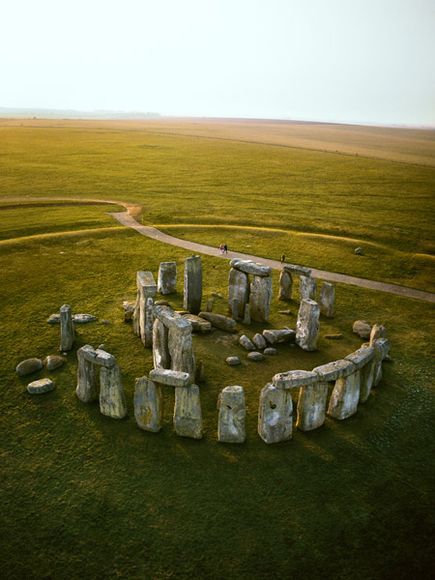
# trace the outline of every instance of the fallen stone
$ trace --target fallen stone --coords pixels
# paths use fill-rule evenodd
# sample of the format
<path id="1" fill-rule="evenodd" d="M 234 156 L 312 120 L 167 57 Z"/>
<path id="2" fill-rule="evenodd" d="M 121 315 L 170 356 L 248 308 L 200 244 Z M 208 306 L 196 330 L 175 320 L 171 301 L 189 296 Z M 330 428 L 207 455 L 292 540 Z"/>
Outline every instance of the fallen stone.
<path id="1" fill-rule="evenodd" d="M 210 322 L 199 316 L 189 313 L 185 314 L 182 314 L 182 317 L 190 322 L 192 326 L 192 332 L 197 333 L 207 333 L 211 332 L 212 326 Z"/>
<path id="2" fill-rule="evenodd" d="M 256 347 L 255 346 L 251 340 L 245 335 L 241 335 L 239 339 L 239 344 L 244 348 L 249 351 L 254 351 Z"/>
<path id="3" fill-rule="evenodd" d="M 266 348 L 267 344 L 265 339 L 262 334 L 256 333 L 253 338 L 252 340 L 256 348 L 261 349 L 261 350 L 265 348 Z"/>
<path id="4" fill-rule="evenodd" d="M 27 385 L 27 390 L 29 394 L 41 394 L 46 393 L 52 391 L 55 387 L 55 383 L 51 379 L 47 378 L 43 378 L 32 382 Z"/>
<path id="5" fill-rule="evenodd" d="M 47 320 L 48 323 L 51 324 L 59 324 L 60 322 L 60 314 L 58 313 L 53 313 L 55 314 L 51 314 Z"/>
<path id="6" fill-rule="evenodd" d="M 157 383 L 169 386 L 176 387 L 184 387 L 188 386 L 191 382 L 189 373 L 185 372 L 166 369 L 156 368 L 158 369 L 152 369 L 149 374 L 149 379 Z"/>
<path id="7" fill-rule="evenodd" d="M 16 373 L 21 377 L 29 375 L 42 369 L 43 367 L 43 363 L 41 359 L 35 358 L 31 358 L 21 361 L 16 367 Z"/>
<path id="8" fill-rule="evenodd" d="M 283 343 L 290 343 L 295 341 L 296 334 L 294 330 L 288 329 L 267 329 L 263 331 L 263 336 L 267 343 L 271 345 Z"/>
<path id="9" fill-rule="evenodd" d="M 246 274 L 250 274 L 255 276 L 266 277 L 270 276 L 273 270 L 268 266 L 261 264 L 248 260 L 242 260 L 237 258 L 233 258 L 230 262 L 231 267 L 245 273 Z"/>
<path id="10" fill-rule="evenodd" d="M 84 313 L 77 313 L 79 314 L 74 314 L 72 317 L 73 322 L 79 324 L 87 324 L 85 323 L 93 322 L 97 320 L 97 317 L 93 315 Z"/>
<path id="11" fill-rule="evenodd" d="M 355 248 L 354 251 L 355 255 L 362 255 L 360 256 L 364 255 L 364 251 L 363 248 L 359 247 Z"/>
<path id="12" fill-rule="evenodd" d="M 273 385 L 268 384 L 261 390 L 259 401 L 258 426 L 258 433 L 265 443 L 270 444 L 288 440 L 292 438 L 292 419 L 293 405 L 290 391 L 280 389 Z"/>
<path id="13" fill-rule="evenodd" d="M 213 327 L 229 332 L 236 332 L 236 322 L 231 318 L 220 314 L 209 312 L 200 312 L 199 315 L 202 318 L 210 322 Z"/>
<path id="14" fill-rule="evenodd" d="M 44 365 L 48 371 L 52 371 L 59 368 L 65 364 L 67 360 L 63 357 L 58 355 L 48 355 L 44 360 Z"/>
<path id="15" fill-rule="evenodd" d="M 264 360 L 264 358 L 263 354 L 257 351 L 252 351 L 254 352 L 250 352 L 247 354 L 247 358 L 251 361 L 258 362 Z"/>
<path id="16" fill-rule="evenodd" d="M 272 380 L 274 385 L 279 388 L 284 389 L 290 389 L 302 386 L 306 386 L 314 383 L 318 381 L 318 376 L 314 372 L 302 370 L 294 370 L 281 373 L 275 374 Z"/>
<path id="17" fill-rule="evenodd" d="M 277 349 L 276 349 L 272 347 L 268 347 L 264 349 L 263 354 L 266 356 L 273 356 L 277 355 Z"/>
<path id="18" fill-rule="evenodd" d="M 245 430 L 245 418 L 246 414 L 244 390 L 242 386 L 227 386 L 220 392 L 218 403 L 219 410 L 218 427 L 218 441 L 229 443 L 243 443 L 246 437 Z"/>
<path id="19" fill-rule="evenodd" d="M 235 356 L 230 356 L 226 358 L 226 363 L 230 366 L 237 366 L 241 364 L 241 361 L 239 357 Z"/>
<path id="20" fill-rule="evenodd" d="M 371 329 L 372 328 L 370 324 L 366 321 L 362 320 L 358 320 L 353 323 L 353 328 L 352 326 L 353 333 L 357 334 L 360 338 L 367 339 L 371 338 L 370 337 Z"/>

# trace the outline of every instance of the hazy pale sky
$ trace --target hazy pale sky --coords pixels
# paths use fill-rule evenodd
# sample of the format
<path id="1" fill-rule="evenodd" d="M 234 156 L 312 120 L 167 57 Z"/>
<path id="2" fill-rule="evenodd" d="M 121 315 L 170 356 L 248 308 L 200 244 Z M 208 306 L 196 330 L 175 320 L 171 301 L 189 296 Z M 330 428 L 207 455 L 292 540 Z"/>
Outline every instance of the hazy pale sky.
<path id="1" fill-rule="evenodd" d="M 0 68 L 0 106 L 93 110 L 154 111 L 165 115 L 281 118 L 382 123 L 435 124 L 435 0 L 1 0 Z"/>

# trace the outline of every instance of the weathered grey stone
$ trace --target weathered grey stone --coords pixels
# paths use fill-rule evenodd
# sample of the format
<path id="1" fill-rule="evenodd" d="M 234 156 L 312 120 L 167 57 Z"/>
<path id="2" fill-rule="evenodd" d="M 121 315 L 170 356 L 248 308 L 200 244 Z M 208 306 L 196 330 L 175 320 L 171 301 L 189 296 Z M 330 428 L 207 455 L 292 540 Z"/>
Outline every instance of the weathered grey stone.
<path id="1" fill-rule="evenodd" d="M 83 355 L 88 361 L 98 365 L 110 368 L 114 366 L 116 362 L 116 360 L 114 356 L 104 350 L 100 349 L 93 349 L 90 345 L 85 345 L 86 347 L 78 350 L 82 351 Z"/>
<path id="2" fill-rule="evenodd" d="M 172 370 L 185 372 L 189 374 L 191 384 L 195 379 L 195 370 L 196 372 L 195 360 L 193 350 L 191 326 L 189 323 L 189 328 L 182 327 L 178 328 L 170 328 L 168 338 L 168 346 L 171 358 L 171 368 Z M 180 319 L 181 322 L 188 322 L 183 319 Z"/>
<path id="3" fill-rule="evenodd" d="M 253 340 L 252 340 L 256 348 L 261 349 L 262 349 L 266 348 L 267 344 L 265 339 L 262 334 L 256 333 L 253 338 Z"/>
<path id="4" fill-rule="evenodd" d="M 79 324 L 86 324 L 91 322 L 95 322 L 97 319 L 97 317 L 93 315 L 84 313 L 78 313 L 72 315 L 72 319 L 74 323 Z"/>
<path id="5" fill-rule="evenodd" d="M 284 301 L 291 300 L 293 282 L 291 273 L 283 269 L 280 273 L 279 282 L 279 291 L 278 300 Z"/>
<path id="6" fill-rule="evenodd" d="M 168 344 L 168 329 L 159 318 L 155 318 L 153 326 L 153 360 L 154 368 L 162 368 L 166 369 L 170 368 L 171 361 Z"/>
<path id="7" fill-rule="evenodd" d="M 192 326 L 192 332 L 207 333 L 211 332 L 212 326 L 210 322 L 196 315 L 189 313 L 181 315 L 182 317 L 190 322 Z"/>
<path id="8" fill-rule="evenodd" d="M 241 335 L 239 339 L 239 344 L 244 348 L 249 351 L 254 351 L 256 347 L 255 346 L 251 340 L 245 335 Z"/>
<path id="9" fill-rule="evenodd" d="M 100 412 L 104 415 L 112 418 L 121 419 L 127 415 L 127 410 L 124 391 L 121 380 L 121 376 L 119 366 L 116 364 L 109 368 L 102 366 L 100 372 L 100 393 L 99 397 L 100 405 Z"/>
<path id="10" fill-rule="evenodd" d="M 239 315 L 239 303 L 237 299 L 233 299 L 232 301 L 229 309 L 230 309 L 231 318 L 236 321 L 239 320 L 240 316 Z"/>
<path id="11" fill-rule="evenodd" d="M 60 309 L 60 352 L 67 352 L 72 349 L 75 337 L 74 326 L 72 319 L 72 314 L 70 305 L 64 304 Z"/>
<path id="12" fill-rule="evenodd" d="M 230 356 L 226 358 L 226 363 L 230 366 L 237 366 L 241 364 L 240 358 L 236 356 Z"/>
<path id="13" fill-rule="evenodd" d="M 367 321 L 359 320 L 358 320 L 353 323 L 353 332 L 362 338 L 366 339 L 370 338 L 371 326 Z"/>
<path id="14" fill-rule="evenodd" d="M 164 305 L 158 305 L 154 304 L 154 318 L 158 319 L 168 328 L 180 328 L 180 326 L 184 326 L 187 328 L 191 328 L 191 324 L 188 320 L 183 318 L 179 313 L 174 311 L 170 306 Z"/>
<path id="15" fill-rule="evenodd" d="M 47 378 L 43 378 L 32 382 L 27 385 L 27 390 L 29 394 L 41 394 L 46 393 L 52 391 L 55 387 L 55 383 L 51 379 Z"/>
<path id="16" fill-rule="evenodd" d="M 52 371 L 57 369 L 64 365 L 66 363 L 66 359 L 64 357 L 57 355 L 48 355 L 44 360 L 44 365 L 48 371 Z"/>
<path id="17" fill-rule="evenodd" d="M 250 351 L 247 355 L 247 358 L 251 361 L 255 362 L 259 362 L 263 360 L 264 358 L 263 354 L 259 352 L 255 351 L 251 352 Z"/>
<path id="18" fill-rule="evenodd" d="M 165 295 L 171 294 L 176 292 L 177 270 L 176 262 L 161 262 L 159 266 L 158 275 L 157 290 L 160 294 Z"/>
<path id="19" fill-rule="evenodd" d="M 335 314 L 335 285 L 328 282 L 323 282 L 321 287 L 319 304 L 321 313 L 329 318 L 333 318 Z"/>
<path id="20" fill-rule="evenodd" d="M 145 313 L 144 334 L 142 338 L 142 341 L 145 347 L 152 347 L 153 334 L 154 312 L 154 301 L 152 297 L 146 297 Z"/>
<path id="21" fill-rule="evenodd" d="M 183 305 L 184 309 L 194 314 L 198 314 L 201 310 L 202 290 L 202 264 L 200 256 L 191 256 L 185 260 L 184 279 L 184 286 Z"/>
<path id="22" fill-rule="evenodd" d="M 315 300 L 316 290 L 316 280 L 310 276 L 301 275 L 300 278 L 299 288 L 300 298 L 301 301 L 305 299 Z"/>
<path id="23" fill-rule="evenodd" d="M 302 266 L 285 263 L 282 267 L 284 271 L 286 271 L 291 274 L 302 275 L 307 276 L 307 277 L 311 276 L 311 269 Z"/>
<path id="24" fill-rule="evenodd" d="M 174 429 L 177 435 L 197 439 L 201 439 L 203 435 L 202 418 L 202 413 L 200 399 L 200 390 L 197 385 L 193 384 L 185 388 L 179 387 L 175 389 L 175 401 L 173 419 Z"/>
<path id="25" fill-rule="evenodd" d="M 267 343 L 271 345 L 283 343 L 294 343 L 295 341 L 296 334 L 294 330 L 289 329 L 267 329 L 263 331 L 263 336 Z"/>
<path id="26" fill-rule="evenodd" d="M 248 304 L 245 305 L 245 306 L 243 318 L 243 324 L 246 325 L 250 325 L 251 323 L 250 305 Z"/>
<path id="27" fill-rule="evenodd" d="M 185 372 L 166 369 L 156 368 L 158 369 L 152 369 L 149 374 L 149 379 L 157 383 L 169 386 L 176 387 L 185 387 L 189 385 L 191 381 L 189 373 Z"/>
<path id="28" fill-rule="evenodd" d="M 231 318 L 220 314 L 207 312 L 200 312 L 199 315 L 202 318 L 210 322 L 213 327 L 229 332 L 236 332 L 236 322 Z"/>
<path id="29" fill-rule="evenodd" d="M 21 377 L 29 375 L 42 369 L 43 367 L 43 363 L 41 359 L 37 358 L 31 358 L 21 361 L 16 367 L 16 373 Z"/>
<path id="30" fill-rule="evenodd" d="M 325 421 L 328 390 L 328 382 L 319 381 L 312 384 L 300 387 L 297 411 L 297 419 L 296 426 L 303 431 L 311 431 L 323 425 Z"/>
<path id="31" fill-rule="evenodd" d="M 258 426 L 258 433 L 265 443 L 270 444 L 288 440 L 292 438 L 292 419 L 293 405 L 290 391 L 280 389 L 271 384 L 267 384 L 261 391 L 259 401 Z"/>
<path id="32" fill-rule="evenodd" d="M 272 347 L 268 347 L 264 349 L 263 354 L 266 356 L 273 356 L 277 355 L 277 349 Z"/>
<path id="33" fill-rule="evenodd" d="M 135 308 L 135 303 L 130 301 L 123 301 L 124 317 L 124 322 L 130 322 L 132 321 Z"/>
<path id="34" fill-rule="evenodd" d="M 339 378 L 345 377 L 354 372 L 355 368 L 351 361 L 342 359 L 344 360 L 339 360 L 330 362 L 320 366 L 314 368 L 312 372 L 316 373 L 319 377 L 321 381 L 328 382 L 336 381 Z"/>
<path id="35" fill-rule="evenodd" d="M 228 302 L 234 319 L 237 320 L 243 317 L 245 306 L 249 300 L 249 279 L 247 274 L 231 267 L 229 274 L 228 291 Z M 234 300 L 237 304 L 237 308 L 234 308 Z"/>
<path id="36" fill-rule="evenodd" d="M 136 379 L 135 383 L 134 402 L 134 413 L 136 422 L 140 429 L 152 432 L 159 432 L 162 426 L 163 410 L 163 400 L 160 386 L 144 376 Z"/>
<path id="37" fill-rule="evenodd" d="M 312 351 L 316 350 L 319 331 L 319 322 L 320 310 L 318 305 L 315 301 L 308 299 L 302 299 L 300 305 L 297 321 L 296 330 L 296 344 L 305 351 Z"/>
<path id="38" fill-rule="evenodd" d="M 376 364 L 375 351 L 374 347 L 370 347 L 367 343 L 360 348 L 367 348 L 372 351 L 373 355 L 370 361 L 364 366 L 360 370 L 360 393 L 359 402 L 364 403 L 366 402 L 370 394 L 372 388 L 374 384 L 375 372 Z"/>
<path id="39" fill-rule="evenodd" d="M 58 313 L 53 313 L 55 314 L 51 314 L 47 320 L 48 323 L 51 324 L 59 324 L 60 322 L 60 314 Z"/>
<path id="40" fill-rule="evenodd" d="M 278 388 L 285 389 L 289 389 L 310 385 L 318 381 L 318 376 L 314 372 L 302 370 L 292 370 L 283 373 L 279 373 L 275 374 L 272 380 L 273 384 Z"/>
<path id="41" fill-rule="evenodd" d="M 251 319 L 257 322 L 267 322 L 269 318 L 271 301 L 272 299 L 272 277 L 266 277 L 254 276 L 250 286 L 250 311 Z"/>
<path id="42" fill-rule="evenodd" d="M 361 347 L 361 348 L 346 356 L 345 359 L 353 363 L 356 369 L 360 369 L 370 362 L 374 357 L 374 349 L 371 347 Z"/>
<path id="43" fill-rule="evenodd" d="M 354 251 L 355 255 L 362 255 L 360 256 L 364 255 L 364 251 L 363 248 L 359 247 L 355 248 Z"/>
<path id="44" fill-rule="evenodd" d="M 77 350 L 78 367 L 77 372 L 77 378 L 76 395 L 81 401 L 87 403 L 96 400 L 98 397 L 98 388 L 96 378 L 95 368 L 93 363 L 95 350 L 89 345 L 85 345 Z"/>
<path id="45" fill-rule="evenodd" d="M 387 334 L 386 328 L 382 325 L 374 324 L 371 330 L 370 335 L 370 344 L 374 344 L 372 343 L 379 338 L 386 338 Z"/>
<path id="46" fill-rule="evenodd" d="M 141 337 L 142 342 L 145 344 L 145 332 L 147 311 L 146 310 L 146 301 L 149 297 L 154 298 L 156 296 L 157 288 L 152 272 L 148 271 L 138 271 L 136 275 L 137 289 L 137 297 L 135 309 L 133 316 L 133 329 L 136 334 Z"/>
<path id="47" fill-rule="evenodd" d="M 271 275 L 272 269 L 268 266 L 262 264 L 256 263 L 250 260 L 242 260 L 238 258 L 234 258 L 229 262 L 231 267 L 245 273 L 246 274 L 250 274 L 256 276 L 263 277 L 267 277 Z"/>
<path id="48" fill-rule="evenodd" d="M 243 443 L 246 437 L 245 430 L 245 418 L 246 414 L 244 390 L 242 386 L 227 386 L 220 392 L 218 403 L 219 410 L 218 427 L 218 441 L 229 443 Z"/>
<path id="49" fill-rule="evenodd" d="M 355 372 L 344 378 L 339 378 L 335 383 L 330 399 L 327 414 L 332 417 L 339 420 L 343 420 L 355 414 L 357 410 L 360 394 L 360 371 L 356 370 Z"/>
<path id="50" fill-rule="evenodd" d="M 382 379 L 382 363 L 388 355 L 390 348 L 390 341 L 386 338 L 380 338 L 373 340 L 372 345 L 374 349 L 374 372 L 373 387 L 377 387 Z"/>

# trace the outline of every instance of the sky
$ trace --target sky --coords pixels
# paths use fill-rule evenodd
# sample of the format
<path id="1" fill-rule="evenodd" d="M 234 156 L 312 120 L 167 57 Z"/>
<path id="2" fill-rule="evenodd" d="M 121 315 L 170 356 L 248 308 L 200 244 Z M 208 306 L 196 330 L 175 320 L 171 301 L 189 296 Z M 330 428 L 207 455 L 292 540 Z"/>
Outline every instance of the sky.
<path id="1" fill-rule="evenodd" d="M 290 119 L 383 124 L 435 125 L 435 0 L 0 0 L 0 107 L 157 112 L 161 115 Z"/>

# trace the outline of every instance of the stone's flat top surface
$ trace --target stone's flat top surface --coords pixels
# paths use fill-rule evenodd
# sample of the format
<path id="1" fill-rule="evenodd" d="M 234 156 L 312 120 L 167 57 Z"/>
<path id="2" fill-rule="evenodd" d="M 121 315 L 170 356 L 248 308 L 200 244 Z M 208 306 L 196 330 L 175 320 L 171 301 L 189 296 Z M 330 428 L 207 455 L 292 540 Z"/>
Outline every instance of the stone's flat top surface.
<path id="1" fill-rule="evenodd" d="M 27 391 L 31 394 L 41 394 L 46 393 L 52 391 L 55 387 L 55 383 L 51 379 L 47 378 L 43 378 L 32 382 L 27 385 Z"/>
<path id="2" fill-rule="evenodd" d="M 60 311 L 61 312 L 66 312 L 71 310 L 71 306 L 67 304 L 65 304 L 61 306 Z"/>
<path id="3" fill-rule="evenodd" d="M 368 362 L 373 359 L 374 355 L 374 348 L 369 346 L 370 347 L 363 347 L 346 356 L 345 359 L 353 363 L 357 369 L 361 368 Z"/>
<path id="4" fill-rule="evenodd" d="M 316 301 L 309 298 L 305 298 L 301 300 L 300 305 L 302 306 L 303 302 L 304 303 L 313 307 L 318 307 L 318 303 Z"/>
<path id="5" fill-rule="evenodd" d="M 160 262 L 160 263 L 159 267 L 164 268 L 176 268 L 176 262 L 172 261 L 167 261 L 163 262 Z"/>
<path id="6" fill-rule="evenodd" d="M 182 331 L 187 331 L 192 329 L 192 325 L 188 319 L 183 317 L 172 309 L 170 306 L 162 305 L 153 305 L 153 312 L 156 318 L 157 318 L 164 324 L 170 328 L 176 328 Z"/>
<path id="7" fill-rule="evenodd" d="M 355 367 L 351 361 L 347 360 L 336 360 L 317 367 L 313 369 L 313 372 L 319 375 L 322 380 L 326 382 L 330 381 L 334 381 L 342 377 L 346 376 L 355 370 Z"/>
<path id="8" fill-rule="evenodd" d="M 237 395 L 235 394 L 242 396 L 244 395 L 244 389 L 243 387 L 238 385 L 233 385 L 235 386 L 226 386 L 221 392 L 221 394 L 226 394 L 233 395 L 231 394 Z"/>
<path id="9" fill-rule="evenodd" d="M 302 266 L 286 263 L 282 265 L 283 270 L 288 272 L 292 274 L 296 274 L 303 275 L 307 276 L 307 277 L 311 275 L 311 269 Z"/>
<path id="10" fill-rule="evenodd" d="M 271 276 L 272 268 L 266 265 L 262 264 L 249 260 L 242 260 L 235 258 L 230 261 L 230 266 L 235 269 L 243 272 L 247 274 L 251 274 L 264 277 Z"/>
<path id="11" fill-rule="evenodd" d="M 137 271 L 137 284 L 142 286 L 153 287 L 157 288 L 154 278 L 153 273 L 150 271 Z"/>
<path id="12" fill-rule="evenodd" d="M 203 318 L 191 313 L 186 313 L 181 315 L 185 319 L 191 323 L 193 331 L 197 331 L 205 333 L 210 332 L 212 327 L 211 323 Z"/>
<path id="13" fill-rule="evenodd" d="M 230 366 L 237 366 L 241 364 L 240 358 L 236 356 L 230 356 L 226 358 L 226 363 Z"/>
<path id="14" fill-rule="evenodd" d="M 291 388 L 313 384 L 319 380 L 317 374 L 311 371 L 299 370 L 294 370 L 281 373 L 274 375 L 272 380 L 274 385 L 280 388 Z"/>
<path id="15" fill-rule="evenodd" d="M 372 346 L 376 349 L 381 351 L 382 360 L 383 359 L 387 356 L 390 350 L 391 345 L 389 339 L 385 338 L 378 338 L 373 341 Z"/>
<path id="16" fill-rule="evenodd" d="M 116 360 L 114 356 L 102 349 L 95 349 L 89 345 L 85 345 L 77 351 L 77 354 L 82 353 L 85 359 L 96 364 L 109 368 L 115 366 Z"/>
<path id="17" fill-rule="evenodd" d="M 149 378 L 153 381 L 162 384 L 170 386 L 179 387 L 184 387 L 189 386 L 191 382 L 189 373 L 178 371 L 166 369 L 152 369 L 149 374 Z"/>
<path id="18" fill-rule="evenodd" d="M 236 326 L 236 321 L 231 318 L 224 315 L 211 312 L 207 312 L 201 311 L 199 314 L 200 317 L 210 322 L 212 325 L 222 329 L 226 329 L 231 331 L 235 330 Z"/>

